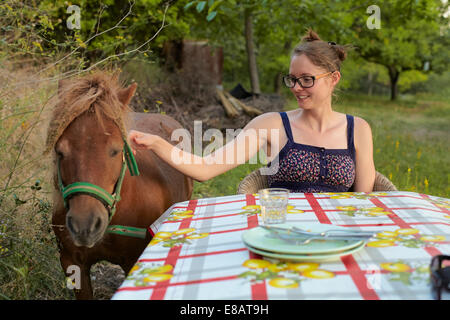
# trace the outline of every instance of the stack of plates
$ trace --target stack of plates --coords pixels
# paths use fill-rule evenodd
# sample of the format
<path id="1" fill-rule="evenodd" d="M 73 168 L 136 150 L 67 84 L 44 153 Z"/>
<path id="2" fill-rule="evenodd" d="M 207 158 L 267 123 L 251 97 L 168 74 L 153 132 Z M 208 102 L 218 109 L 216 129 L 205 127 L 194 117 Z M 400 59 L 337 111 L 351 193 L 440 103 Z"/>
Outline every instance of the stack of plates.
<path id="1" fill-rule="evenodd" d="M 260 227 L 256 227 L 245 232 L 242 236 L 243 242 L 250 251 L 263 256 L 284 260 L 303 261 L 327 261 L 336 260 L 342 256 L 352 254 L 364 248 L 366 241 L 362 240 L 313 240 L 306 244 L 299 245 L 287 242 L 276 237 L 270 231 Z M 277 224 L 272 226 L 285 228 L 287 229 L 293 226 L 312 232 L 323 232 L 332 229 L 338 229 L 349 230 L 348 228 L 333 226 L 334 225 L 318 224 L 292 223 L 287 224 Z"/>

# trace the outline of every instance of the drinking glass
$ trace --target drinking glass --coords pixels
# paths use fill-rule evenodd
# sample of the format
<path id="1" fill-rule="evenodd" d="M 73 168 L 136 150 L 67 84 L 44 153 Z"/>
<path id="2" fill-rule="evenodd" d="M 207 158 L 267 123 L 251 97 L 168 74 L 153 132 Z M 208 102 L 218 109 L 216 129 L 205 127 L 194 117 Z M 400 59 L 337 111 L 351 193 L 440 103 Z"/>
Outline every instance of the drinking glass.
<path id="1" fill-rule="evenodd" d="M 262 218 L 264 224 L 273 224 L 284 223 L 286 220 L 286 213 L 288 201 L 289 193 L 289 189 L 277 188 L 269 188 L 265 189 L 259 190 L 259 199 L 261 207 Z"/>

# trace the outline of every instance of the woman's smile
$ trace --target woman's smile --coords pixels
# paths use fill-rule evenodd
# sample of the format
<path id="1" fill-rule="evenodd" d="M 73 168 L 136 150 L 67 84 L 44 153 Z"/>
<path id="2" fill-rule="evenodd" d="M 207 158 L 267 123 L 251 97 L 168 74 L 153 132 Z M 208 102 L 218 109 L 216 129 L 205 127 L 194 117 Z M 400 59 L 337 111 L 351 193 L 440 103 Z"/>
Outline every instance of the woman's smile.
<path id="1" fill-rule="evenodd" d="M 300 94 L 302 95 L 298 94 L 295 94 L 295 96 L 298 102 L 302 102 L 302 103 L 309 100 L 310 96 L 311 95 Z"/>

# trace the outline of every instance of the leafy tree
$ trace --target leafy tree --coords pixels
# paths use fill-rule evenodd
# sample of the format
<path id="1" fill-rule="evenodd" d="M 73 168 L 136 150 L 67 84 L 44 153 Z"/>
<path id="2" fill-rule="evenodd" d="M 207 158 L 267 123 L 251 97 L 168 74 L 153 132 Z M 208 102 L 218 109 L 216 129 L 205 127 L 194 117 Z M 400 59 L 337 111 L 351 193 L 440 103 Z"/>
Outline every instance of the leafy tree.
<path id="1" fill-rule="evenodd" d="M 67 65 L 67 56 L 80 58 L 76 69 L 84 69 L 95 64 L 100 61 L 108 62 L 117 61 L 123 62 L 131 58 L 140 53 L 148 59 L 156 60 L 160 57 L 164 42 L 170 39 L 182 38 L 189 34 L 189 25 L 193 23 L 193 15 L 182 9 L 183 5 L 174 5 L 174 1 L 148 0 L 99 0 L 95 1 L 81 0 L 76 3 L 80 10 L 80 28 L 73 27 L 69 28 L 66 23 L 72 14 L 67 12 L 70 2 L 43 0 L 38 2 L 30 0 L 8 0 L 0 5 L 0 45 L 7 49 L 9 55 L 13 52 L 24 56 L 28 55 L 36 58 L 37 63 L 43 63 L 38 57 L 49 57 L 48 62 L 60 61 L 61 70 L 72 69 L 73 65 Z M 55 56 L 65 56 L 61 61 Z"/>
<path id="2" fill-rule="evenodd" d="M 294 45 L 298 43 L 308 27 L 318 30 L 326 37 L 336 38 L 336 28 L 338 12 L 342 4 L 330 3 L 324 0 L 317 1 L 307 0 L 282 0 L 278 1 L 270 0 L 231 0 L 225 1 L 219 0 L 201 1 L 197 0 L 188 2 L 184 9 L 198 12 L 203 15 L 203 21 L 198 20 L 191 29 L 191 34 L 210 39 L 215 43 L 228 49 L 227 53 L 230 60 L 236 68 L 229 70 L 233 73 L 247 65 L 249 70 L 248 75 L 253 93 L 260 93 L 260 77 L 264 83 L 263 86 L 272 88 L 278 93 L 281 80 L 281 74 L 285 72 L 289 64 L 289 55 Z M 245 61 L 241 60 L 243 46 L 245 49 Z M 323 11 L 331 14 L 324 15 Z"/>
<path id="3" fill-rule="evenodd" d="M 396 99 L 398 91 L 397 86 L 400 74 L 408 70 L 420 70 L 424 68 L 425 63 L 431 61 L 433 56 L 441 49 L 436 43 L 442 42 L 443 36 L 439 33 L 442 25 L 442 13 L 445 7 L 440 0 L 415 0 L 394 2 L 385 0 L 376 2 L 380 9 L 381 17 L 380 29 L 368 29 L 366 20 L 369 16 L 366 11 L 367 7 L 361 5 L 353 14 L 354 20 L 351 26 L 355 43 L 359 48 L 360 55 L 368 61 L 383 65 L 387 70 L 390 78 L 391 100 Z M 355 1 L 354 4 L 362 4 L 366 1 Z"/>

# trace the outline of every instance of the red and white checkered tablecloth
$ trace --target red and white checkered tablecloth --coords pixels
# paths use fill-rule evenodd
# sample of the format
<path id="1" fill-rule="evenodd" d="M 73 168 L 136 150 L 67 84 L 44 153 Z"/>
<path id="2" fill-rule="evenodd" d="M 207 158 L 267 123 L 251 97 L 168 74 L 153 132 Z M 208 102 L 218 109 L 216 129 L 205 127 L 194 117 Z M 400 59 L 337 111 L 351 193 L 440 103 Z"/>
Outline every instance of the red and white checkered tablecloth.
<path id="1" fill-rule="evenodd" d="M 192 200 L 174 204 L 151 227 L 154 237 L 112 299 L 222 300 L 327 299 L 432 299 L 428 267 L 432 256 L 439 254 L 450 254 L 450 200 L 412 192 L 375 192 L 371 193 L 322 193 L 312 194 L 290 193 L 287 222 L 300 222 L 329 224 L 376 232 L 377 236 L 369 241 L 363 249 L 351 255 L 344 256 L 336 261 L 318 263 L 310 262 L 288 262 L 265 258 L 249 251 L 241 240 L 242 233 L 259 225 L 261 221 L 258 196 L 250 194 Z"/>

